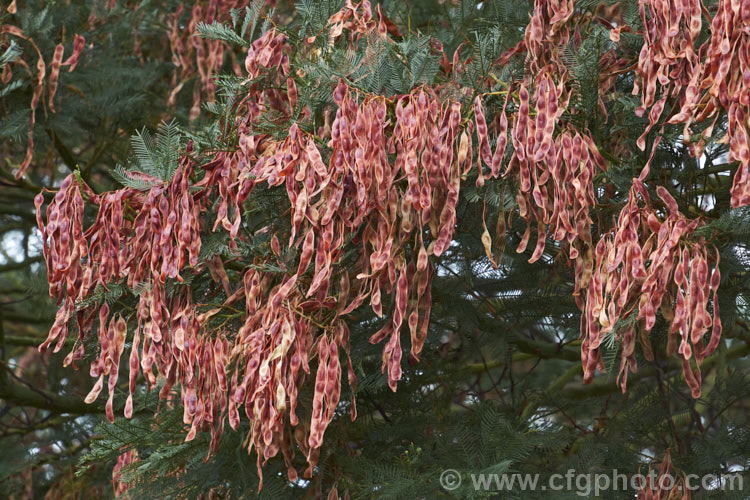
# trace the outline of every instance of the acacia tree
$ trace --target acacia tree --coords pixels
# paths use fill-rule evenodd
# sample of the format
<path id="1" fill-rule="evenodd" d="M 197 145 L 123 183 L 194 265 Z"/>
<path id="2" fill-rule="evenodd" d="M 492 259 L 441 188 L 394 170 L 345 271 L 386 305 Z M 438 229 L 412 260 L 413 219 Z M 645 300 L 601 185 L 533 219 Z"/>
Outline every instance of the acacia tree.
<path id="1" fill-rule="evenodd" d="M 85 479 L 111 463 L 115 493 L 131 496 L 220 494 L 396 496 L 485 495 L 467 481 L 459 490 L 445 490 L 438 481 L 441 471 L 494 472 L 636 471 L 658 464 L 662 473 L 705 475 L 746 470 L 748 453 L 747 402 L 747 208 L 750 202 L 748 1 L 595 3 L 538 0 L 519 9 L 515 2 L 405 3 L 303 2 L 292 8 L 282 3 L 197 1 L 190 5 L 94 5 L 85 28 L 117 26 L 127 12 L 133 53 L 172 74 L 162 92 L 166 112 L 186 113 L 186 124 L 162 123 L 154 136 L 139 131 L 127 166 L 95 165 L 121 186 L 109 188 L 71 160 L 64 180 L 40 177 L 44 190 L 33 199 L 50 293 L 57 301 L 57 313 L 40 351 L 67 352 L 63 365 L 86 366 L 93 380 L 85 402 L 106 415 L 77 471 Z M 31 101 L 28 141 L 15 177 L 35 175 L 35 115 L 43 93 L 53 109 L 60 67 L 87 58 L 86 43 L 97 31 L 74 36 L 71 59 L 64 60 L 65 44 L 55 45 L 48 81 L 41 50 L 29 86 Z M 39 406 L 53 413 L 85 412 L 83 402 L 46 397 Z M 6 380 L 7 401 L 33 406 L 35 401 Z M 37 47 L 27 28 L 6 23 L 2 31 Z M 8 56 L 5 67 L 31 68 L 28 60 Z M 639 491 L 645 499 L 684 493 L 674 491 Z"/>

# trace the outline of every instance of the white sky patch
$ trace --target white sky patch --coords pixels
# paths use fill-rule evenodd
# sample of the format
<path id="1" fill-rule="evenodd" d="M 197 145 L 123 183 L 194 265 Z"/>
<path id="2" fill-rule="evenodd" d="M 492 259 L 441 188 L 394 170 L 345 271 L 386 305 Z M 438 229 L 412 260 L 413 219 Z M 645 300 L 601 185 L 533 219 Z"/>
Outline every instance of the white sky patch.
<path id="1" fill-rule="evenodd" d="M 22 261 L 24 252 L 23 247 L 23 234 L 21 230 L 11 231 L 4 234 L 0 241 L 0 264 L 8 264 L 9 261 L 16 262 Z M 42 245 L 41 238 L 41 234 L 38 228 L 33 228 L 29 238 L 29 257 L 33 257 L 41 254 Z"/>
<path id="2" fill-rule="evenodd" d="M 699 195 L 698 197 L 699 207 L 703 210 L 708 211 L 714 208 L 716 200 L 715 196 L 710 193 L 705 195 Z"/>
<path id="3" fill-rule="evenodd" d="M 0 264 L 7 264 L 11 261 L 16 262 L 20 262 L 23 258 L 23 233 L 19 230 L 6 232 L 0 240 L 0 249 L 2 249 L 2 254 L 0 254 Z"/>

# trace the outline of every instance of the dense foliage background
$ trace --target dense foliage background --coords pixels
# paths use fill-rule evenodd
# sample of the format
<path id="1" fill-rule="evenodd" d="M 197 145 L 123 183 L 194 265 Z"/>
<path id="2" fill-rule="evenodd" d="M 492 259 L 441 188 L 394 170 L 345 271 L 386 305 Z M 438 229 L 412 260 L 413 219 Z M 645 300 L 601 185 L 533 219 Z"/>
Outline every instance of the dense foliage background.
<path id="1" fill-rule="evenodd" d="M 509 88 L 525 77 L 524 57 L 502 57 L 523 38 L 534 4 L 526 1 L 375 1 L 393 44 L 367 33 L 354 45 L 327 37 L 329 21 L 345 4 L 335 0 L 290 2 L 65 1 L 31 1 L 3 2 L 0 14 L 0 116 L 0 347 L 2 354 L 0 381 L 0 495 L 18 498 L 109 496 L 123 492 L 133 498 L 161 496 L 252 497 L 260 487 L 254 452 L 247 453 L 251 425 L 243 415 L 238 431 L 226 428 L 212 455 L 209 431 L 187 442 L 181 404 L 167 405 L 139 378 L 132 419 L 123 418 L 129 379 L 123 369 L 114 397 L 115 421 L 107 422 L 103 395 L 91 405 L 83 402 L 93 383 L 87 367 L 100 354 L 96 338 L 87 338 L 79 371 L 62 365 L 66 353 L 40 354 L 36 348 L 46 337 L 58 307 L 50 296 L 33 199 L 43 188 L 46 206 L 69 173 L 98 193 L 137 183 L 126 171 L 174 166 L 189 140 L 199 164 L 208 164 L 217 151 L 237 149 L 236 114 L 247 77 L 244 61 L 251 43 L 273 28 L 287 36 L 299 104 L 290 116 L 271 115 L 255 126 L 274 137 L 286 137 L 293 122 L 309 120 L 311 134 L 330 125 L 335 108 L 333 94 L 341 79 L 358 92 L 392 98 L 425 85 L 446 87 L 463 106 L 462 124 L 474 120 L 472 102 L 482 93 L 488 125 L 495 128 Z M 723 335 L 714 353 L 703 360 L 701 397 L 693 398 L 679 361 L 666 353 L 669 323 L 659 315 L 650 336 L 654 360 L 646 360 L 640 342 L 636 348 L 637 372 L 629 374 L 626 393 L 616 381 L 623 347 L 621 335 L 609 334 L 601 345 L 603 367 L 586 386 L 582 382 L 580 310 L 575 303 L 575 273 L 566 248 L 549 235 L 541 259 L 529 264 L 535 245 L 517 254 L 527 223 L 518 214 L 516 178 L 477 180 L 477 168 L 465 175 L 456 211 L 457 224 L 450 247 L 434 263 L 430 328 L 418 363 L 404 350 L 402 377 L 394 393 L 381 369 L 383 345 L 368 342 L 384 323 L 366 306 L 355 311 L 348 320 L 351 360 L 359 383 L 342 387 L 341 402 L 327 431 L 313 477 L 290 480 L 280 455 L 264 465 L 261 498 L 305 498 L 325 495 L 373 498 L 431 498 L 493 495 L 472 489 L 470 480 L 450 492 L 438 482 L 443 469 L 456 469 L 460 474 L 525 472 L 549 475 L 568 471 L 637 473 L 670 457 L 675 474 L 744 474 L 745 491 L 702 490 L 693 495 L 746 498 L 750 489 L 749 365 L 750 341 L 750 213 L 747 207 L 730 208 L 730 184 L 739 164 L 728 159 L 729 144 L 716 140 L 727 127 L 726 113 L 721 112 L 701 158 L 691 158 L 681 126 L 657 121 L 640 148 L 637 142 L 651 120 L 632 91 L 644 33 L 638 2 L 578 1 L 574 9 L 578 27 L 567 50 L 561 52 L 574 92 L 565 120 L 590 134 L 607 164 L 593 179 L 595 202 L 591 208 L 595 241 L 612 228 L 638 175 L 654 150 L 647 184 L 654 200 L 657 185 L 666 187 L 685 216 L 702 220 L 697 232 L 718 249 L 722 279 L 719 295 Z M 234 284 L 243 268 L 270 253 L 270 233 L 236 249 L 204 227 L 201 261 L 221 257 Z M 247 224 L 284 218 L 291 206 L 281 190 L 266 189 L 244 206 Z M 116 282 L 93 298 L 121 311 L 134 311 L 140 291 Z M 86 40 L 75 69 L 62 65 L 54 93 L 49 82 L 58 43 L 64 46 L 63 60 L 75 52 L 76 34 Z M 194 296 L 225 296 L 207 268 L 187 282 Z M 495 267 L 487 256 L 483 238 L 488 225 L 492 236 Z M 243 322 L 229 314 L 220 327 L 235 333 Z M 30 136 L 34 153 L 22 177 L 14 177 L 27 157 Z M 706 1 L 703 16 L 716 16 L 718 1 Z M 300 387 L 300 401 L 312 400 L 313 384 Z M 300 474 L 307 468 L 304 453 L 292 459 Z M 528 498 L 545 493 L 515 491 L 502 496 Z M 607 492 L 606 498 L 633 498 L 632 491 Z M 357 420 L 350 419 L 351 393 L 356 395 Z M 628 25 L 633 29 L 618 31 L 619 42 L 611 41 L 612 28 Z M 562 491 L 554 498 L 579 497 L 576 491 Z M 710 37 L 706 18 L 698 41 Z M 39 60 L 46 61 L 46 76 L 39 77 Z M 257 86 L 279 84 L 259 77 Z M 96 212 L 90 207 L 84 215 L 93 222 Z M 213 222 L 217 206 L 207 207 Z"/>

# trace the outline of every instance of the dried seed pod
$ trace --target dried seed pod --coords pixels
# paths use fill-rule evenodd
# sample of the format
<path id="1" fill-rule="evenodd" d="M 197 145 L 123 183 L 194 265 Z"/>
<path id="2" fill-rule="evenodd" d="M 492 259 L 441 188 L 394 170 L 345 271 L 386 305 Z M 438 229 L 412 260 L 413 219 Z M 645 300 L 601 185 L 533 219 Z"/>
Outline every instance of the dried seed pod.
<path id="1" fill-rule="evenodd" d="M 48 104 L 50 109 L 53 113 L 55 112 L 54 103 L 54 97 L 56 93 L 60 68 L 64 51 L 64 47 L 62 44 L 58 44 L 55 49 L 51 66 L 49 85 L 49 95 Z"/>
<path id="2" fill-rule="evenodd" d="M 750 80 L 743 75 L 747 74 L 747 60 L 750 48 L 745 36 L 749 25 L 744 4 L 730 0 L 720 0 L 709 24 L 711 36 L 700 47 L 696 47 L 702 24 L 702 8 L 698 0 L 685 1 L 676 10 L 668 0 L 661 0 L 654 2 L 640 1 L 640 16 L 644 25 L 644 44 L 639 57 L 633 94 L 641 96 L 641 106 L 635 111 L 640 117 L 649 109 L 649 125 L 638 141 L 638 147 L 644 149 L 646 134 L 657 122 L 663 110 L 667 95 L 679 102 L 679 110 L 665 119 L 667 123 L 684 125 L 683 134 L 684 140 L 691 144 L 691 154 L 699 157 L 722 109 L 727 113 L 727 138 L 730 145 L 729 160 L 739 162 L 740 166 L 735 175 L 730 193 L 732 207 L 750 204 L 750 151 L 748 145 L 748 125 L 744 120 L 750 113 Z M 692 125 L 713 117 L 713 122 L 696 138 L 691 132 Z M 659 88 L 663 97 L 655 100 Z"/>
<path id="3" fill-rule="evenodd" d="M 647 358 L 653 359 L 648 335 L 655 323 L 657 310 L 666 311 L 665 317 L 671 320 L 669 345 L 676 346 L 676 334 L 680 335 L 681 341 L 676 352 L 682 358 L 685 376 L 694 398 L 700 396 L 700 370 L 691 368 L 690 359 L 695 356 L 697 366 L 717 346 L 721 332 L 716 293 L 720 279 L 718 268 L 719 257 L 716 248 L 710 256 L 703 240 L 692 241 L 690 236 L 697 225 L 697 220 L 689 221 L 679 212 L 678 205 L 666 189 L 659 187 L 656 192 L 668 207 L 666 220 L 659 221 L 644 186 L 638 179 L 634 179 L 628 203 L 620 213 L 616 230 L 598 242 L 593 276 L 587 287 L 583 310 L 582 330 L 583 340 L 582 350 L 586 352 L 584 368 L 584 380 L 590 379 L 595 364 L 591 359 L 600 360 L 599 344 L 603 335 L 612 332 L 623 340 L 623 349 L 618 381 L 625 392 L 628 370 L 635 371 L 634 336 L 632 324 L 617 330 L 617 321 L 631 322 L 638 319 L 639 338 Z M 703 339 L 712 323 L 714 327 L 708 348 L 704 351 Z M 708 311 L 709 293 L 713 291 L 713 320 Z M 709 283 L 709 261 L 714 261 L 714 272 Z M 607 286 L 603 286 L 602 277 L 608 275 Z M 672 310 L 672 293 L 676 299 Z"/>
<path id="4" fill-rule="evenodd" d="M 342 350 L 347 356 L 347 378 L 351 387 L 357 383 L 349 355 L 348 315 L 364 305 L 385 319 L 383 328 L 371 336 L 371 343 L 384 342 L 382 368 L 393 391 L 402 375 L 401 330 L 408 326 L 411 358 L 418 360 L 430 326 L 432 259 L 445 253 L 453 243 L 462 178 L 470 174 L 476 153 L 480 185 L 504 172 L 518 182 L 517 204 L 527 226 L 518 250 L 525 250 L 535 227 L 536 243 L 530 261 L 542 258 L 547 236 L 567 244 L 576 274 L 575 294 L 582 313 L 584 382 L 603 366 L 600 347 L 605 336 L 614 332 L 623 343 L 618 381 L 624 390 L 629 371 L 635 371 L 635 339 L 652 359 L 648 335 L 659 310 L 671 322 L 670 341 L 683 362 L 686 378 L 694 392 L 700 388 L 700 373 L 691 368 L 717 347 L 721 331 L 716 294 L 719 285 L 718 254 L 690 235 L 699 222 L 686 220 L 667 191 L 656 190 L 668 210 L 665 217 L 651 207 L 645 187 L 637 179 L 614 231 L 593 244 L 589 211 L 595 203 L 593 177 L 606 165 L 590 134 L 564 119 L 573 89 L 558 47 L 577 42 L 568 22 L 575 14 L 571 0 L 537 1 L 523 41 L 500 58 L 504 60 L 526 50 L 528 71 L 522 82 L 505 89 L 505 101 L 497 122 L 485 120 L 485 95 L 474 99 L 474 121 L 462 122 L 460 103 L 441 96 L 441 86 L 423 86 L 389 99 L 352 90 L 343 78 L 336 87 L 317 138 L 301 121 L 309 119 L 290 73 L 289 52 L 284 35 L 272 28 L 251 44 L 244 61 L 246 97 L 237 104 L 237 149 L 215 152 L 203 166 L 194 165 L 187 151 L 170 181 L 143 176 L 148 190 L 123 189 L 98 195 L 72 177 L 66 178 L 48 209 L 46 226 L 40 213 L 43 197 L 35 198 L 51 290 L 61 306 L 43 350 L 57 340 L 56 351 L 63 345 L 69 321 L 75 316 L 82 332 L 92 330 L 98 312 L 99 357 L 91 364 L 91 376 L 97 379 L 87 401 L 95 400 L 108 377 L 107 417 L 113 418 L 112 395 L 126 336 L 132 334 L 126 416 L 133 415 L 133 394 L 140 369 L 150 387 L 164 379 L 160 397 L 181 402 L 188 441 L 207 426 L 215 451 L 226 414 L 235 430 L 243 417 L 250 421 L 248 448 L 257 451 L 259 468 L 281 449 L 292 479 L 292 436 L 313 469 L 341 396 Z M 213 92 L 212 74 L 224 62 L 220 44 L 189 37 L 198 19 L 218 17 L 215 2 L 197 2 L 184 33 L 179 29 L 180 10 L 170 21 L 170 38 L 177 74 L 173 98 L 186 78 L 196 76 L 196 102 Z M 366 35 L 387 38 L 392 29 L 379 9 L 374 17 L 368 2 L 349 2 L 328 22 L 332 40 L 354 45 Z M 270 223 L 253 234 L 243 223 L 245 202 L 274 187 L 285 202 L 287 221 Z M 226 233 L 232 250 L 251 237 L 270 236 L 270 244 L 246 262 L 234 253 L 231 268 L 224 255 L 201 256 L 201 235 L 211 231 Z M 103 304 L 86 302 L 95 288 L 117 282 L 138 290 L 138 307 L 130 324 Z M 259 122 L 269 112 L 301 116 L 282 138 L 260 132 Z M 204 297 L 193 297 L 191 287 L 170 285 L 208 272 L 215 280 Z M 730 133 L 739 138 L 731 155 L 745 161 L 739 110 L 734 109 Z M 99 210 L 91 226 L 83 228 L 83 196 Z M 496 266 L 492 239 L 483 216 L 482 244 Z M 504 243 L 505 214 L 501 212 L 496 223 L 495 247 Z M 211 323 L 221 316 L 240 325 L 230 334 Z M 647 96 L 652 127 L 662 110 Z M 304 383 L 314 383 L 312 401 L 301 401 Z M 302 423 L 299 403 L 312 407 L 311 418 Z M 450 69 L 460 70 L 462 63 L 457 49 Z M 84 44 L 76 37 L 73 66 Z M 204 213 L 215 206 L 213 229 Z M 83 357 L 78 345 L 69 354 L 71 360 Z M 704 350 L 702 340 L 710 327 L 712 337 Z M 260 85 L 259 77 L 274 79 L 275 85 Z M 494 154 L 488 137 L 498 132 Z M 320 154 L 322 136 L 331 155 Z M 512 151 L 506 153 L 509 121 Z M 695 18 L 691 10 L 689 29 L 695 30 Z"/>

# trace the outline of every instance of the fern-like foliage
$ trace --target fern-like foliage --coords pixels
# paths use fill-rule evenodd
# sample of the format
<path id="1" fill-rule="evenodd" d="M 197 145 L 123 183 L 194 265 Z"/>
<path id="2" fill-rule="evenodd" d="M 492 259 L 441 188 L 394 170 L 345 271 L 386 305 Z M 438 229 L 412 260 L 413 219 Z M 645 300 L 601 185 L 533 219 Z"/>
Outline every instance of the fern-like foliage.
<path id="1" fill-rule="evenodd" d="M 184 145 L 184 136 L 176 122 L 172 121 L 168 123 L 162 121 L 154 138 L 146 128 L 136 133 L 131 139 L 131 144 L 133 155 L 129 161 L 130 168 L 126 170 L 123 166 L 117 165 L 111 175 L 123 186 L 141 190 L 148 190 L 155 182 L 136 174 L 143 174 L 161 181 L 167 181 L 172 178 L 179 164 L 181 152 Z"/>

